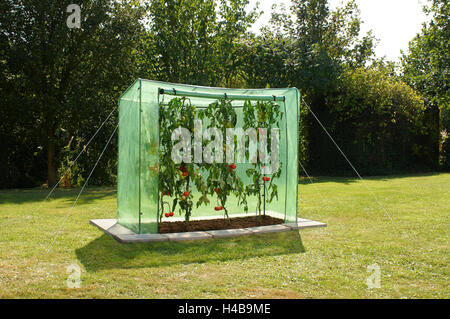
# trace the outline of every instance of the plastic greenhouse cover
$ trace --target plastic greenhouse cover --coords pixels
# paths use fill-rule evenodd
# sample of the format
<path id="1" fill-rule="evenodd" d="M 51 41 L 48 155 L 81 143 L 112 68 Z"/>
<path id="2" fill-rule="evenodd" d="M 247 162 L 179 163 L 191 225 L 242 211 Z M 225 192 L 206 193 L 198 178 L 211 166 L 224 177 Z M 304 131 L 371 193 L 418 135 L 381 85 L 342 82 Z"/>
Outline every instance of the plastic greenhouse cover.
<path id="1" fill-rule="evenodd" d="M 255 89 L 232 89 L 196 86 L 138 79 L 119 98 L 119 151 L 118 174 L 118 223 L 138 233 L 157 233 L 160 210 L 158 182 L 159 178 L 159 124 L 160 106 L 169 103 L 172 99 L 181 97 L 176 92 L 185 96 L 197 108 L 204 108 L 216 101 L 218 97 L 234 97 L 231 102 L 238 117 L 236 127 L 243 127 L 242 108 L 244 100 L 262 99 L 275 100 L 284 114 L 279 123 L 280 133 L 279 156 L 281 167 L 281 175 L 276 181 L 278 188 L 278 198 L 267 204 L 265 208 L 268 214 L 274 214 L 288 222 L 297 222 L 298 154 L 299 91 L 295 88 Z M 224 216 L 221 212 L 214 211 L 215 201 L 211 200 L 210 204 L 193 208 L 192 217 L 211 216 Z M 245 213 L 234 196 L 230 196 L 227 205 L 230 216 Z M 252 164 L 245 163 L 237 165 L 236 172 L 244 184 L 252 183 L 250 179 L 245 172 Z M 248 214 L 255 214 L 255 198 L 248 198 L 249 210 Z M 195 203 L 201 193 L 193 187 L 192 193 Z"/>

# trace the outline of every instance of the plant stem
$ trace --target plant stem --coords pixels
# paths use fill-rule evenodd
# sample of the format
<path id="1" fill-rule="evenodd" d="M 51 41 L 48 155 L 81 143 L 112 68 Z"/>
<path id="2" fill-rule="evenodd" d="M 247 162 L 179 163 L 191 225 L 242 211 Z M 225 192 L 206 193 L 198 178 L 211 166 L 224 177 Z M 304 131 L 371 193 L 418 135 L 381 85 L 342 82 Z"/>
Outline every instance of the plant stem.
<path id="1" fill-rule="evenodd" d="M 266 215 L 265 205 L 266 203 L 266 183 L 264 180 L 264 191 L 263 195 L 264 203 L 263 201 L 264 216 Z"/>
<path id="2" fill-rule="evenodd" d="M 191 209 L 191 207 L 189 207 L 188 200 L 188 198 L 185 199 L 186 203 L 185 216 L 185 220 L 186 224 L 188 224 L 190 219 Z M 188 175 L 187 180 L 186 191 L 189 191 L 190 177 L 190 175 Z"/>

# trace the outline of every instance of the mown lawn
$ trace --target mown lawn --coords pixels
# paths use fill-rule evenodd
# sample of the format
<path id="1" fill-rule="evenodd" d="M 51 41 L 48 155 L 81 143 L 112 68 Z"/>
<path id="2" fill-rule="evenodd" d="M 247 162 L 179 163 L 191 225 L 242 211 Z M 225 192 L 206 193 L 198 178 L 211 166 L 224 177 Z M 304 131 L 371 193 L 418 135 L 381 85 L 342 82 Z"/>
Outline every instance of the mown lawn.
<path id="1" fill-rule="evenodd" d="M 328 228 L 303 230 L 299 232 L 243 237 L 232 239 L 177 243 L 159 243 L 126 245 L 118 243 L 89 224 L 89 220 L 95 218 L 115 218 L 116 194 L 113 188 L 92 188 L 87 190 L 73 210 L 68 214 L 78 190 L 58 190 L 52 200 L 41 203 L 48 191 L 41 189 L 0 191 L 0 298 L 7 298 L 145 298 L 410 298 L 449 298 L 449 261 L 450 174 L 430 174 L 417 176 L 401 176 L 372 178 L 363 183 L 356 179 L 315 178 L 313 185 L 307 180 L 301 181 L 299 189 L 299 216 L 328 223 Z M 67 268 L 71 263 L 81 266 L 81 288 L 75 289 L 66 288 Z M 366 281 L 370 273 L 366 267 L 377 263 L 381 272 L 380 288 L 367 289 Z"/>

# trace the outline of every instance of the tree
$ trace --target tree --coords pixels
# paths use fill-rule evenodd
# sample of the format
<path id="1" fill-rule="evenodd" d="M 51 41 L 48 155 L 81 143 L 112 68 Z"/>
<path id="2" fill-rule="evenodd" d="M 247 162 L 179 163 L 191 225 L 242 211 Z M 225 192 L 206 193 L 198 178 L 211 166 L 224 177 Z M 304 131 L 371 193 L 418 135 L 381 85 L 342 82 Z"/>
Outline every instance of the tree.
<path id="1" fill-rule="evenodd" d="M 432 168 L 436 165 L 434 122 L 429 117 L 420 95 L 405 83 L 389 75 L 387 70 L 379 68 L 361 68 L 354 70 L 348 70 L 342 74 L 336 94 L 328 98 L 328 103 L 333 106 L 330 113 L 332 124 L 328 127 L 329 132 L 358 169 L 361 174 L 374 174 Z M 328 155 L 327 174 L 344 174 L 351 170 L 346 162 L 335 148 Z"/>
<path id="2" fill-rule="evenodd" d="M 154 0 L 149 3 L 147 17 L 149 22 L 148 29 L 145 35 L 143 46 L 143 72 L 148 78 L 180 83 L 189 83 L 208 84 L 213 81 L 214 74 L 212 66 L 214 49 L 212 37 L 215 26 L 215 4 L 214 0 L 203 1 L 199 0 L 189 0 L 181 2 L 174 0 Z"/>
<path id="3" fill-rule="evenodd" d="M 343 7 L 330 11 L 327 0 L 294 0 L 289 14 L 284 6 L 280 6 L 280 10 L 274 4 L 270 25 L 263 28 L 261 36 L 255 39 L 252 52 L 249 56 L 249 69 L 258 69 L 254 64 L 259 64 L 263 61 L 268 63 L 258 66 L 267 70 L 265 74 L 271 74 L 283 67 L 283 73 L 288 72 L 289 76 L 285 77 L 287 84 L 300 88 L 303 92 L 323 94 L 332 89 L 341 67 L 346 66 L 353 68 L 364 66 L 373 55 L 374 43 L 375 39 L 370 32 L 360 39 L 360 29 L 361 21 L 358 8 L 354 1 L 350 1 Z M 278 77 L 262 75 L 260 70 L 260 77 L 278 81 Z M 251 71 L 249 81 L 262 84 L 259 80 L 251 77 L 255 75 Z M 275 62 L 275 68 L 271 66 L 271 61 Z M 269 81 L 263 85 L 272 85 Z M 258 60 L 258 52 L 262 56 Z M 256 61 L 253 65 L 250 61 Z"/>
<path id="4" fill-rule="evenodd" d="M 261 40 L 256 42 L 256 47 L 249 59 L 249 69 L 254 70 L 263 68 L 255 73 L 248 72 L 253 78 L 249 78 L 249 83 L 267 86 L 294 86 L 298 88 L 313 111 L 322 121 L 327 128 L 332 124 L 330 114 L 333 106 L 327 103 L 327 98 L 335 93 L 340 80 L 339 76 L 348 68 L 353 69 L 363 66 L 373 57 L 374 39 L 370 32 L 363 37 L 359 38 L 361 21 L 358 8 L 354 1 L 350 1 L 344 6 L 332 11 L 328 8 L 328 0 L 293 0 L 289 15 L 282 7 L 281 13 L 274 10 L 271 21 L 271 27 L 263 30 Z M 327 154 L 333 146 L 326 135 L 322 134 L 322 129 L 306 109 L 302 109 L 300 128 L 300 159 L 305 165 L 309 163 L 317 169 L 327 166 Z"/>
<path id="5" fill-rule="evenodd" d="M 172 82 L 216 86 L 233 86 L 233 82 L 239 75 L 242 45 L 241 41 L 251 23 L 255 20 L 256 12 L 252 9 L 248 14 L 245 10 L 249 0 L 220 0 L 218 9 L 216 1 L 212 0 L 187 0 L 183 1 L 171 0 L 153 0 L 149 2 L 147 13 L 148 29 L 142 44 L 142 74 L 146 77 L 154 79 Z"/>
<path id="6" fill-rule="evenodd" d="M 409 52 L 403 54 L 401 61 L 403 79 L 410 85 L 421 93 L 425 99 L 430 109 L 440 109 L 441 133 L 442 138 L 440 147 L 441 155 L 441 163 L 443 167 L 450 170 L 450 141 L 447 137 L 450 130 L 450 107 L 449 78 L 450 62 L 448 57 L 450 50 L 449 44 L 450 32 L 449 16 L 450 8 L 448 1 L 444 0 L 433 0 L 430 7 L 424 7 L 424 10 L 427 14 L 432 15 L 432 20 L 428 23 L 424 24 L 422 30 L 409 44 Z"/>
<path id="7" fill-rule="evenodd" d="M 51 186 L 57 183 L 58 150 L 61 146 L 57 138 L 57 132 L 62 129 L 74 132 L 83 120 L 98 120 L 105 112 L 106 107 L 111 110 L 117 98 L 120 88 L 124 88 L 124 83 L 129 83 L 136 72 L 132 54 L 141 31 L 140 19 L 142 14 L 138 1 L 86 0 L 79 2 L 81 9 L 81 21 L 80 28 L 68 28 L 66 21 L 68 17 L 66 10 L 71 1 L 59 1 L 25 0 L 19 1 L 5 0 L 1 4 L 0 33 L 1 55 L 0 60 L 9 73 L 3 74 L 2 82 L 8 83 L 12 98 L 8 102 L 9 108 L 22 108 L 24 127 L 28 127 L 42 144 L 46 153 L 48 185 Z"/>
<path id="8" fill-rule="evenodd" d="M 449 21 L 450 7 L 449 1 L 441 0 L 433 0 L 430 8 L 425 7 L 423 10 L 434 17 L 429 23 L 425 23 L 421 31 L 409 44 L 409 53 L 403 53 L 401 61 L 404 80 L 420 92 L 433 103 L 442 108 L 446 108 L 450 107 L 449 82 L 450 62 L 448 56 L 450 49 L 449 41 L 450 35 L 450 25 Z"/>

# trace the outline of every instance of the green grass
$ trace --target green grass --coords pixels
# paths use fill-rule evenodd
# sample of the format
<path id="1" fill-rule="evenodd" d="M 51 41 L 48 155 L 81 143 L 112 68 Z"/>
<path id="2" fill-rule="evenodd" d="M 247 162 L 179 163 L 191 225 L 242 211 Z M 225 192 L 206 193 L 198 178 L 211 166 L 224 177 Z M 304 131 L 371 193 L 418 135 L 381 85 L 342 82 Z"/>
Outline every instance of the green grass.
<path id="1" fill-rule="evenodd" d="M 299 189 L 299 216 L 325 222 L 328 228 L 228 239 L 178 243 L 120 244 L 89 224 L 89 218 L 115 218 L 116 194 L 112 188 L 89 188 L 70 213 L 70 208 L 78 190 L 58 190 L 52 200 L 41 203 L 48 190 L 0 190 L 0 298 L 109 298 L 113 297 L 180 298 L 396 298 L 449 298 L 449 243 L 448 238 L 450 207 L 450 174 L 430 174 L 432 175 L 383 177 L 365 180 L 317 178 L 312 185 L 308 180 L 301 181 Z M 81 289 L 70 289 L 66 287 L 67 267 L 74 263 L 81 267 Z M 367 266 L 377 263 L 381 270 L 381 289 L 368 289 L 366 283 L 369 274 Z"/>

